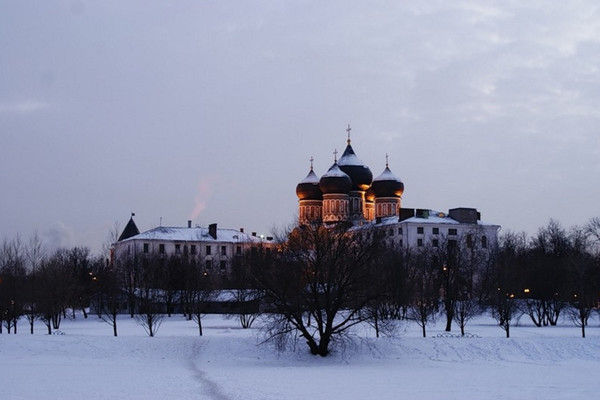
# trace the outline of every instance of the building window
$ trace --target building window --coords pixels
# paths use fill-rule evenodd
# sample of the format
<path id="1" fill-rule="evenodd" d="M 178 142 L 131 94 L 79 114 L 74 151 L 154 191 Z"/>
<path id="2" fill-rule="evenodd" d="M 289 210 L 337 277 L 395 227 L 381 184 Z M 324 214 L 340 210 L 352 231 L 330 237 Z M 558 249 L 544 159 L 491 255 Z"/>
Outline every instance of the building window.
<path id="1" fill-rule="evenodd" d="M 482 236 L 481 240 L 482 244 L 482 248 L 487 248 L 488 246 L 487 238 L 486 236 Z"/>
<path id="2" fill-rule="evenodd" d="M 402 247 L 403 247 L 403 241 L 401 238 L 399 241 L 399 246 Z"/>
<path id="3" fill-rule="evenodd" d="M 417 227 L 417 233 L 419 234 L 423 234 L 424 232 L 424 228 L 422 227 Z"/>
<path id="4" fill-rule="evenodd" d="M 439 240 L 437 239 L 433 239 L 432 242 L 432 246 L 435 247 L 439 247 Z"/>
<path id="5" fill-rule="evenodd" d="M 467 234 L 467 246 L 468 248 L 472 248 L 473 246 L 473 237 L 470 233 L 468 236 Z"/>
<path id="6" fill-rule="evenodd" d="M 453 249 L 457 248 L 457 241 L 455 240 L 448 240 L 448 249 Z"/>
<path id="7" fill-rule="evenodd" d="M 221 261 L 220 264 L 220 269 L 222 272 L 226 270 L 226 261 Z"/>
<path id="8" fill-rule="evenodd" d="M 147 243 L 143 243 L 143 253 L 149 253 L 149 244 Z"/>
<path id="9" fill-rule="evenodd" d="M 424 239 L 421 238 L 417 239 L 417 245 L 418 247 L 422 247 L 423 245 L 423 240 Z"/>
<path id="10" fill-rule="evenodd" d="M 211 255 L 211 247 L 212 246 L 208 245 L 206 247 L 206 255 Z"/>
<path id="11" fill-rule="evenodd" d="M 432 227 L 432 232 L 434 235 L 438 235 L 439 233 L 439 228 L 435 227 L 433 229 Z"/>
<path id="12" fill-rule="evenodd" d="M 190 245 L 190 252 L 192 255 L 196 255 L 197 254 L 196 251 L 196 245 Z"/>
<path id="13" fill-rule="evenodd" d="M 449 229 L 448 230 L 448 234 L 451 235 L 456 236 L 457 234 L 457 229 L 453 228 Z"/>
<path id="14" fill-rule="evenodd" d="M 205 269 L 207 270 L 211 270 L 212 266 L 212 262 L 211 260 L 207 260 L 205 263 Z"/>
<path id="15" fill-rule="evenodd" d="M 236 249 L 236 254 L 239 256 L 243 255 L 242 254 L 242 246 L 237 246 Z"/>
<path id="16" fill-rule="evenodd" d="M 227 252 L 226 251 L 226 246 L 221 246 L 221 254 L 222 256 L 226 256 Z"/>
<path id="17" fill-rule="evenodd" d="M 394 236 L 394 230 L 392 229 L 390 229 L 389 234 L 390 236 Z"/>
<path id="18" fill-rule="evenodd" d="M 398 234 L 401 235 L 402 235 L 403 231 L 401 226 L 399 229 L 398 227 Z"/>
<path id="19" fill-rule="evenodd" d="M 164 254 L 165 252 L 165 245 L 163 244 L 159 244 L 159 252 L 160 254 Z"/>
<path id="20" fill-rule="evenodd" d="M 180 244 L 175 244 L 175 252 L 176 254 L 180 254 L 181 252 L 181 248 Z"/>

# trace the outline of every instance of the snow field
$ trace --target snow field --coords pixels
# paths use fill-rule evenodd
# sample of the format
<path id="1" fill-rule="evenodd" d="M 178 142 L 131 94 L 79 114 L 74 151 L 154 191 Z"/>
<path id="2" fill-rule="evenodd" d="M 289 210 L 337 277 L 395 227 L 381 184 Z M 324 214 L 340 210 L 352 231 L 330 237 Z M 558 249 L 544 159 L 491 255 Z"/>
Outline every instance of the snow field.
<path id="1" fill-rule="evenodd" d="M 506 339 L 502 330 L 489 317 L 481 317 L 466 327 L 475 338 L 435 337 L 444 329 L 441 323 L 428 329 L 429 338 L 422 338 L 417 324 L 403 324 L 396 337 L 376 339 L 363 331 L 348 345 L 326 358 L 310 356 L 304 343 L 299 343 L 297 349 L 278 353 L 270 345 L 259 345 L 258 329 L 242 330 L 235 320 L 212 314 L 204 319 L 204 337 L 198 337 L 197 325 L 178 316 L 164 319 L 156 337 L 148 337 L 141 326 L 125 315 L 119 321 L 119 338 L 112 337 L 112 327 L 94 317 L 63 321 L 61 328 L 65 335 L 45 335 L 42 324 L 36 324 L 36 334 L 30 335 L 22 321 L 19 335 L 0 335 L 0 386 L 3 398 L 19 400 L 48 398 L 64 400 L 87 399 L 181 399 L 360 399 L 572 399 L 595 398 L 600 387 L 597 375 L 600 364 L 600 330 L 597 318 L 592 321 L 583 340 L 577 327 L 566 324 L 556 327 L 537 328 L 521 320 L 520 326 L 511 328 L 511 339 Z"/>

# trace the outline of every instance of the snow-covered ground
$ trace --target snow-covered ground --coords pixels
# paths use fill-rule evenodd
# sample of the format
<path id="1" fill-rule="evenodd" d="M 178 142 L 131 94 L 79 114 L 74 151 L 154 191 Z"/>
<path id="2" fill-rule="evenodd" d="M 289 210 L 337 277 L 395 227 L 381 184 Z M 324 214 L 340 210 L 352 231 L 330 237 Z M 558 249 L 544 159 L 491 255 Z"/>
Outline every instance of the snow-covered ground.
<path id="1" fill-rule="evenodd" d="M 196 324 L 179 316 L 165 318 L 155 338 L 148 337 L 142 327 L 124 315 L 119 321 L 119 338 L 112 337 L 112 327 L 94 317 L 63 321 L 61 330 L 65 335 L 45 335 L 43 324 L 38 324 L 34 336 L 22 320 L 19 335 L 0 335 L 0 396 L 4 399 L 56 399 L 60 400 L 131 399 L 217 399 L 362 399 L 576 399 L 597 398 L 600 388 L 600 326 L 596 316 L 589 324 L 586 340 L 580 337 L 580 330 L 566 321 L 559 327 L 535 328 L 523 317 L 518 326 L 511 328 L 511 339 L 506 339 L 502 330 L 489 317 L 481 317 L 467 326 L 472 338 L 436 337 L 443 329 L 442 323 L 430 328 L 428 338 L 421 338 L 419 327 L 414 324 L 405 324 L 393 338 L 358 338 L 350 345 L 326 358 L 309 356 L 303 343 L 296 349 L 277 354 L 270 346 L 258 345 L 258 329 L 242 330 L 234 320 L 211 314 L 204 319 L 204 337 L 198 337 Z"/>

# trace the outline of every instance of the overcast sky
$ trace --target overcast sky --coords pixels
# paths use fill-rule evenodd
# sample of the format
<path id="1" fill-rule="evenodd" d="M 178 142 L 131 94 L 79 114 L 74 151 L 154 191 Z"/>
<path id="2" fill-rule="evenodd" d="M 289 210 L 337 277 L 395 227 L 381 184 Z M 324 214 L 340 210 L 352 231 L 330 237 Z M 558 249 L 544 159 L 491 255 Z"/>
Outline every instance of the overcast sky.
<path id="1" fill-rule="evenodd" d="M 484 221 L 501 225 L 503 230 L 534 232 L 554 217 L 566 227 L 600 216 L 600 4 L 596 1 L 385 1 L 0 1 L 0 238 L 21 235 L 25 240 L 36 230 L 50 247 L 84 245 L 98 251 L 116 220 L 124 226 L 132 212 L 141 231 L 160 225 L 185 227 L 188 219 L 203 226 L 217 221 L 219 226 L 263 233 L 291 224 L 297 213 L 296 184 L 306 176 L 313 155 L 316 173 L 322 176 L 333 162 L 333 150 L 344 151 L 347 125 L 352 125 L 352 146 L 376 177 L 383 171 L 387 152 L 391 169 L 405 184 L 403 206 L 444 211 L 461 206 L 478 208 Z"/>

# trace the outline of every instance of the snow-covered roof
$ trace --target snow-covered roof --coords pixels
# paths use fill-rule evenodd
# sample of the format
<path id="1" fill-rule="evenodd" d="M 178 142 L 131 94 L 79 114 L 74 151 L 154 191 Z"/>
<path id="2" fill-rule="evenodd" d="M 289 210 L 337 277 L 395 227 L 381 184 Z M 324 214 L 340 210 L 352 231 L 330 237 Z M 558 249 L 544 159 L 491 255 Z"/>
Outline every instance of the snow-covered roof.
<path id="1" fill-rule="evenodd" d="M 386 166 L 385 170 L 377 177 L 372 181 L 400 181 L 400 179 L 395 176 L 387 166 Z"/>
<path id="2" fill-rule="evenodd" d="M 300 183 L 300 184 L 305 183 L 317 183 L 318 185 L 319 179 L 317 175 L 316 175 L 312 169 L 311 169 L 309 173 Z"/>
<path id="3" fill-rule="evenodd" d="M 337 163 L 334 163 L 329 169 L 323 176 L 324 177 L 345 177 L 349 179 L 350 177 L 344 172 L 339 168 Z"/>
<path id="4" fill-rule="evenodd" d="M 355 165 L 356 166 L 364 166 L 364 163 L 358 158 L 354 152 L 345 152 L 342 157 L 338 160 L 338 165 L 345 166 Z"/>
<path id="5" fill-rule="evenodd" d="M 216 234 L 216 239 L 211 236 L 208 228 L 200 227 L 162 227 L 162 226 L 141 233 L 123 241 L 134 240 L 156 240 L 179 241 L 227 242 L 259 242 L 263 241 L 263 237 L 253 236 L 234 229 L 217 229 Z"/>
<path id="6" fill-rule="evenodd" d="M 414 216 L 400 221 L 400 223 L 425 224 L 441 224 L 460 225 L 462 223 L 450 217 L 448 214 L 441 212 L 433 210 L 428 210 L 429 212 L 427 217 L 418 217 Z M 397 215 L 392 217 L 387 217 L 381 218 L 381 222 L 373 221 L 367 226 L 374 225 L 380 226 L 383 225 L 390 225 L 399 223 Z M 477 226 L 499 226 L 495 224 L 486 223 L 481 221 L 477 221 Z"/>

